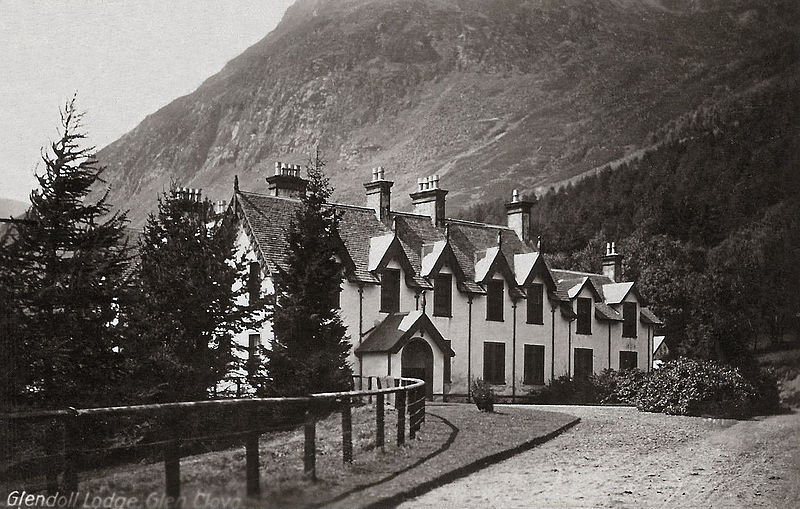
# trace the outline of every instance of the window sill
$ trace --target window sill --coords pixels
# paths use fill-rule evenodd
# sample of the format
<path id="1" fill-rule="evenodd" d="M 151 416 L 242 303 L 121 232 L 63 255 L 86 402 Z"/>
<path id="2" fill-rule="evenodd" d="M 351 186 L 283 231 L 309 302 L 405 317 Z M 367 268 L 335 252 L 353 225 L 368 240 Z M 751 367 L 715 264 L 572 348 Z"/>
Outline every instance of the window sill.
<path id="1" fill-rule="evenodd" d="M 486 318 L 485 322 L 486 321 L 495 322 L 504 322 L 504 319 L 498 319 Z"/>
<path id="2" fill-rule="evenodd" d="M 575 334 L 578 335 L 584 335 L 591 336 L 592 334 L 592 332 L 591 331 L 587 332 L 580 332 L 576 331 Z"/>
<path id="3" fill-rule="evenodd" d="M 534 322 L 526 321 L 525 323 L 529 325 L 544 325 L 544 322 Z"/>
<path id="4" fill-rule="evenodd" d="M 431 315 L 434 317 L 451 318 L 452 318 L 452 314 L 437 314 L 435 313 Z"/>

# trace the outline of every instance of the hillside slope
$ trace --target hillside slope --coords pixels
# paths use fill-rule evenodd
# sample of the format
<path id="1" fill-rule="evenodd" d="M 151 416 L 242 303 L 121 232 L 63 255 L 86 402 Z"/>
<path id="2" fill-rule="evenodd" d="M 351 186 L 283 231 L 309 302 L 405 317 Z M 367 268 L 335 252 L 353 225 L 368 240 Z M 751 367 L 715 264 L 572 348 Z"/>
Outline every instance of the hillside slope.
<path id="1" fill-rule="evenodd" d="M 361 203 L 369 168 L 382 164 L 395 182 L 396 204 L 404 206 L 417 177 L 439 172 L 453 211 L 489 197 L 508 196 L 513 187 L 529 188 L 565 179 L 657 142 L 664 125 L 686 113 L 746 91 L 766 81 L 779 80 L 799 63 L 798 8 L 793 0 L 758 1 L 680 0 L 618 1 L 480 0 L 298 0 L 275 30 L 230 63 L 191 94 L 175 100 L 99 153 L 112 189 L 111 202 L 132 210 L 133 226 L 139 225 L 171 178 L 186 186 L 204 188 L 207 197 L 227 199 L 236 173 L 244 189 L 263 189 L 275 159 L 303 163 L 317 144 L 326 156 L 338 200 Z"/>

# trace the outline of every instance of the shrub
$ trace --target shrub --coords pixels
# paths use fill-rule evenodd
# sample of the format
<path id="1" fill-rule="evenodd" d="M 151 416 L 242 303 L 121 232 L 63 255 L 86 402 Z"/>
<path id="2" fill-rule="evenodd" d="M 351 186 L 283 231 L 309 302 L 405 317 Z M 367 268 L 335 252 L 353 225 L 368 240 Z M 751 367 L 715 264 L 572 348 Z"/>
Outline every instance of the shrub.
<path id="1" fill-rule="evenodd" d="M 643 371 L 636 369 L 632 369 L 617 371 L 610 369 L 605 369 L 599 373 L 594 374 L 590 377 L 590 381 L 594 389 L 597 402 L 603 404 L 622 404 L 635 405 L 638 398 L 638 393 L 646 375 Z"/>
<path id="2" fill-rule="evenodd" d="M 534 403 L 545 404 L 593 404 L 599 402 L 598 392 L 594 385 L 590 379 L 573 379 L 565 375 L 559 377 L 550 381 L 544 388 L 532 393 L 532 399 Z"/>
<path id="3" fill-rule="evenodd" d="M 739 369 L 712 361 L 705 361 L 680 358 L 666 363 L 659 369 L 647 376 L 639 392 L 638 407 L 641 411 L 660 412 L 671 414 L 738 418 L 750 416 L 754 413 L 759 394 L 755 386 L 742 375 Z"/>
<path id="4" fill-rule="evenodd" d="M 489 384 L 485 383 L 482 379 L 479 378 L 472 381 L 472 398 L 479 410 L 489 412 L 493 412 L 493 406 L 496 399 L 495 393 Z"/>

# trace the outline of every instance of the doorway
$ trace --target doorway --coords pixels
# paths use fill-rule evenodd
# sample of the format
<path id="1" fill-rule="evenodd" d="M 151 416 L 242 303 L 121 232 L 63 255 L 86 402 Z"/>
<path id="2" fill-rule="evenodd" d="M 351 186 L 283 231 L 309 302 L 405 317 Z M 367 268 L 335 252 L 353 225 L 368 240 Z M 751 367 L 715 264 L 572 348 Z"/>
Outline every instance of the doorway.
<path id="1" fill-rule="evenodd" d="M 426 395 L 427 399 L 433 399 L 433 353 L 431 348 L 426 341 L 420 338 L 415 338 L 403 348 L 401 356 L 401 376 L 421 379 L 425 381 Z"/>

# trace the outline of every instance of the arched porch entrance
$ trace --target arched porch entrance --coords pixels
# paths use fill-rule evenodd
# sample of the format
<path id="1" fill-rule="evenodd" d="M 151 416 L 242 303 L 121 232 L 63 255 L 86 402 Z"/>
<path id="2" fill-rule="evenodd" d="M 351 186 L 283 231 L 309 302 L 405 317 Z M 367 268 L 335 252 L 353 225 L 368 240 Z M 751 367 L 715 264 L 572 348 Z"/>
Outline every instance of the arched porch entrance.
<path id="1" fill-rule="evenodd" d="M 433 399 L 433 374 L 434 366 L 433 352 L 429 344 L 422 338 L 414 338 L 403 348 L 401 358 L 401 376 L 421 379 L 425 381 L 426 395 L 428 399 Z"/>

